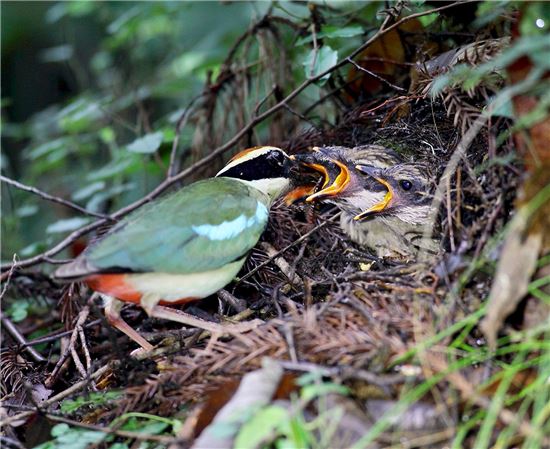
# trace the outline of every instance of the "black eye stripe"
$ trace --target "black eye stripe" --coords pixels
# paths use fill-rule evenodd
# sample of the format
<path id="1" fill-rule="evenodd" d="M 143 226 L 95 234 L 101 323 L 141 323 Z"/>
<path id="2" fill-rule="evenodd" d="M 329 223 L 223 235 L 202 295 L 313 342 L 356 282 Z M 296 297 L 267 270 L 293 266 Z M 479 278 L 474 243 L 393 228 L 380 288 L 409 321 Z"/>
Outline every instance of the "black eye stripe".
<path id="1" fill-rule="evenodd" d="M 249 181 L 279 177 L 284 177 L 286 176 L 284 163 L 286 158 L 282 152 L 274 151 L 266 155 L 261 155 L 243 162 L 227 170 L 220 175 L 224 177 L 234 177 Z"/>

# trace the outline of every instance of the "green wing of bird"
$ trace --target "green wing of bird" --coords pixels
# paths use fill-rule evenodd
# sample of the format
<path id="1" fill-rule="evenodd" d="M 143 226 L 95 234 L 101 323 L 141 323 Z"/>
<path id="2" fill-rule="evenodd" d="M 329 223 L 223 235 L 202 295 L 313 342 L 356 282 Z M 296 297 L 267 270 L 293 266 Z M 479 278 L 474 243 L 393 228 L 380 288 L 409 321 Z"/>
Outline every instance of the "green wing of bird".
<path id="1" fill-rule="evenodd" d="M 82 255 L 87 265 L 96 268 L 98 272 L 161 272 L 183 274 L 212 270 L 243 257 L 257 242 L 266 226 L 268 218 L 267 197 L 257 190 L 241 182 L 227 178 L 215 178 L 195 183 L 141 208 L 116 225 L 106 236 L 86 250 Z"/>

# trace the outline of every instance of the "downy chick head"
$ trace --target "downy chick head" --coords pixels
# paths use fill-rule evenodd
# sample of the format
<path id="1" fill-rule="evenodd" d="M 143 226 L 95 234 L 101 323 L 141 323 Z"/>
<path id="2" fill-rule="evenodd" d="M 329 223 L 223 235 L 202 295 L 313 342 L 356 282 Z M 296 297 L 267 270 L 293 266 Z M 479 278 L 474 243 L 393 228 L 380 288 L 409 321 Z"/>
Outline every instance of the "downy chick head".
<path id="1" fill-rule="evenodd" d="M 379 168 L 366 165 L 357 165 L 356 170 L 375 180 L 386 189 L 383 199 L 363 209 L 354 219 L 358 221 L 363 221 L 375 215 L 385 217 L 394 217 L 406 223 L 414 225 L 421 225 L 426 224 L 432 211 L 432 197 L 431 193 L 432 181 L 428 167 L 422 164 L 402 163 L 386 168 Z M 370 185 L 371 181 L 364 181 Z"/>

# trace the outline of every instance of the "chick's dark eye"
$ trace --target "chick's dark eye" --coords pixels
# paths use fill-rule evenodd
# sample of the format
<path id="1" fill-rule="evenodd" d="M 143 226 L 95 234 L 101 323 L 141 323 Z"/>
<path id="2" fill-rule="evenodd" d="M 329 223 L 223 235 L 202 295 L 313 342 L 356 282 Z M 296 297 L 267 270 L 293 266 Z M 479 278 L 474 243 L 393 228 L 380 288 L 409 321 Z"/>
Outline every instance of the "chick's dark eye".
<path id="1" fill-rule="evenodd" d="M 400 180 L 399 183 L 402 189 L 406 191 L 409 191 L 412 187 L 413 186 L 411 182 L 407 180 Z"/>

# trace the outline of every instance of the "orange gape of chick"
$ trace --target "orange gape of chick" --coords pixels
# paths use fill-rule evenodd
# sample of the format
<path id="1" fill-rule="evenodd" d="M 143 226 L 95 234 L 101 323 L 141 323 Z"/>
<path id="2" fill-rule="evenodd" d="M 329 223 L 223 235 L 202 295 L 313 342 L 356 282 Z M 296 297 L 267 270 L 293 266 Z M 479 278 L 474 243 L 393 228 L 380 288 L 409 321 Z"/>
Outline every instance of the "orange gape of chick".
<path id="1" fill-rule="evenodd" d="M 127 281 L 127 274 L 99 274 L 97 275 L 92 275 L 85 279 L 85 283 L 93 290 L 116 298 L 123 301 L 139 304 L 142 296 L 142 294 L 134 289 Z M 162 300 L 158 303 L 162 305 L 184 304 L 198 299 L 200 298 L 189 297 L 167 302 Z"/>

